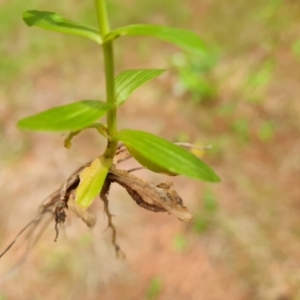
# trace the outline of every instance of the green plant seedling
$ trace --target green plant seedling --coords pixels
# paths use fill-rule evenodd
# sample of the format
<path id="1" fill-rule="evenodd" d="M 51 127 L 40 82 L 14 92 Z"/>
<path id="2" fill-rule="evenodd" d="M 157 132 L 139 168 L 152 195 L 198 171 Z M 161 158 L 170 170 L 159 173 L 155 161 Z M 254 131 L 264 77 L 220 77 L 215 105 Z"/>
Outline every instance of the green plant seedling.
<path id="1" fill-rule="evenodd" d="M 107 147 L 96 159 L 81 168 L 68 178 L 60 190 L 52 194 L 44 208 L 43 214 L 49 209 L 53 209 L 55 214 L 57 234 L 59 224 L 63 223 L 66 217 L 64 210 L 68 207 L 77 214 L 88 226 L 92 226 L 95 220 L 87 211 L 97 195 L 100 195 L 105 204 L 105 210 L 109 219 L 109 225 L 113 231 L 113 242 L 118 250 L 115 240 L 115 229 L 111 222 L 111 215 L 108 208 L 107 196 L 111 183 L 116 182 L 125 188 L 138 205 L 152 211 L 163 211 L 171 213 L 183 220 L 189 220 L 191 216 L 184 206 L 181 198 L 172 188 L 170 183 L 155 185 L 143 181 L 127 172 L 120 172 L 114 168 L 118 162 L 122 160 L 120 156 L 133 157 L 144 167 L 154 172 L 163 173 L 170 175 L 182 175 L 192 178 L 212 182 L 220 182 L 219 177 L 212 169 L 190 151 L 150 133 L 132 129 L 124 129 L 119 131 L 117 125 L 117 109 L 126 102 L 131 94 L 141 85 L 162 74 L 166 70 L 160 69 L 149 69 L 127 70 L 115 77 L 114 52 L 114 43 L 117 38 L 129 36 L 150 36 L 173 44 L 187 51 L 200 55 L 208 52 L 204 43 L 196 34 L 185 30 L 156 25 L 142 24 L 129 25 L 111 30 L 107 13 L 105 0 L 95 0 L 94 4 L 99 26 L 94 27 L 72 21 L 53 12 L 33 10 L 27 11 L 23 14 L 23 21 L 29 26 L 36 26 L 47 30 L 79 36 L 96 43 L 103 52 L 106 87 L 106 101 L 96 100 L 84 100 L 52 108 L 34 115 L 24 118 L 18 122 L 18 128 L 39 131 L 70 132 L 65 141 L 65 147 L 70 149 L 72 137 L 88 128 L 95 128 L 107 141 Z M 96 123 L 106 115 L 107 124 Z M 69 198 L 73 200 L 68 203 Z"/>
<path id="2" fill-rule="evenodd" d="M 155 172 L 164 172 L 169 174 L 184 175 L 194 178 L 218 183 L 219 178 L 214 171 L 198 158 L 181 147 L 168 142 L 149 133 L 129 129 L 118 132 L 117 127 L 117 108 L 125 102 L 133 91 L 144 83 L 162 74 L 165 70 L 128 70 L 123 72 L 115 78 L 114 73 L 113 44 L 114 40 L 123 36 L 134 36 L 139 35 L 155 37 L 174 44 L 184 49 L 201 54 L 207 51 L 203 42 L 196 34 L 185 30 L 156 25 L 140 24 L 131 25 L 111 30 L 106 9 L 106 4 L 104 0 L 95 0 L 95 9 L 98 19 L 98 28 L 84 25 L 67 19 L 55 13 L 35 10 L 28 11 L 23 14 L 23 19 L 28 26 L 35 26 L 49 30 L 88 38 L 102 46 L 104 55 L 106 83 L 106 102 L 95 100 L 88 100 L 71 103 L 71 104 L 53 108 L 32 116 L 20 120 L 18 124 L 20 128 L 33 130 L 56 131 L 82 131 L 91 126 L 100 118 L 107 114 L 107 131 L 108 145 L 103 155 L 103 159 L 108 159 L 105 169 L 109 169 L 116 152 L 118 142 L 122 141 L 132 156 L 149 169 Z M 76 193 L 76 202 L 85 208 L 89 206 L 96 194 L 96 191 L 88 196 L 85 192 Z M 99 194 L 102 185 L 98 184 L 97 189 Z M 71 138 L 66 144 L 70 146 Z M 93 173 L 92 177 L 97 176 Z"/>

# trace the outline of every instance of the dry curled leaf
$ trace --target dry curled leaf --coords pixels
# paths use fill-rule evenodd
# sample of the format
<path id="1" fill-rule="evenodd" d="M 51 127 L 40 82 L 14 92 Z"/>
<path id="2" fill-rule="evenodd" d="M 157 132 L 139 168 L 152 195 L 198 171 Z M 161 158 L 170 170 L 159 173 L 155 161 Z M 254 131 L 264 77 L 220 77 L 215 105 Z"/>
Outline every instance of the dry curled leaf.
<path id="1" fill-rule="evenodd" d="M 136 203 L 142 207 L 149 210 L 157 212 L 161 211 L 165 211 L 176 216 L 183 221 L 189 221 L 193 217 L 192 215 L 183 204 L 182 200 L 175 190 L 173 189 L 171 184 L 164 183 L 157 185 L 150 183 L 145 182 L 139 178 L 127 172 L 128 171 L 119 170 L 112 166 L 107 176 L 107 180 L 111 182 L 115 182 L 119 184 L 124 187 Z"/>

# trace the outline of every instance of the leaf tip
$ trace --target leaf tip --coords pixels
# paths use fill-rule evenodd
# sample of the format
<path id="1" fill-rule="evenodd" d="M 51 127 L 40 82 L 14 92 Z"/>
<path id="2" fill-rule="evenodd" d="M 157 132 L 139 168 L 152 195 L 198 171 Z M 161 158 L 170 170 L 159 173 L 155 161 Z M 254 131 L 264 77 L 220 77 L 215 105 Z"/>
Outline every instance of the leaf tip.
<path id="1" fill-rule="evenodd" d="M 209 181 L 213 183 L 217 183 L 221 182 L 221 178 L 213 171 L 212 171 L 208 179 Z"/>
<path id="2" fill-rule="evenodd" d="M 26 129 L 26 126 L 24 126 L 24 119 L 22 119 L 18 121 L 17 124 L 17 128 L 22 129 Z"/>
<path id="3" fill-rule="evenodd" d="M 39 11 L 33 10 L 29 10 L 22 13 L 22 18 L 25 23 L 29 26 L 33 26 L 37 21 L 37 13 L 39 13 Z"/>

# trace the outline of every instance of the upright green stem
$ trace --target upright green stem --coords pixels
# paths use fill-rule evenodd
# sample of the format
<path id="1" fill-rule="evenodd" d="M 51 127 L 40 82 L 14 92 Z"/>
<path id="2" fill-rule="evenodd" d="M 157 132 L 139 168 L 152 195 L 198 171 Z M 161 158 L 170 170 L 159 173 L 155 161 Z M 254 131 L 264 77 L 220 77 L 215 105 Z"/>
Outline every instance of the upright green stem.
<path id="1" fill-rule="evenodd" d="M 115 98 L 114 75 L 114 66 L 113 45 L 113 41 L 110 41 L 103 44 L 103 49 L 105 69 L 106 87 L 106 102 L 112 106 L 107 115 L 107 121 L 108 135 L 113 138 L 116 134 L 117 130 L 117 122 L 116 117 Z M 110 30 L 106 7 L 105 0 L 95 0 L 95 4 L 100 32 L 103 38 Z M 113 158 L 115 154 L 117 146 L 117 141 L 108 141 L 108 144 L 104 156 L 109 158 Z"/>
<path id="2" fill-rule="evenodd" d="M 95 0 L 95 4 L 97 17 L 99 26 L 100 33 L 102 37 L 106 35 L 110 30 L 109 22 L 106 7 L 105 0 Z"/>

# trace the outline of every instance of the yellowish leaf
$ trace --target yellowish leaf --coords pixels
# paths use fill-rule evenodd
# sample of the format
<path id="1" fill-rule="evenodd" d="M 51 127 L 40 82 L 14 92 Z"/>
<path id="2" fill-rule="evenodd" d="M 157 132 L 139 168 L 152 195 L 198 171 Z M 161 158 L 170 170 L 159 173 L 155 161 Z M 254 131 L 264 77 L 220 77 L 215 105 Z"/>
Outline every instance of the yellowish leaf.
<path id="1" fill-rule="evenodd" d="M 112 163 L 112 159 L 110 159 L 100 156 L 94 160 L 91 164 L 82 171 L 79 176 L 80 178 L 80 183 L 75 193 L 75 202 L 81 207 L 85 209 L 89 207 L 100 192 L 109 170 Z"/>

